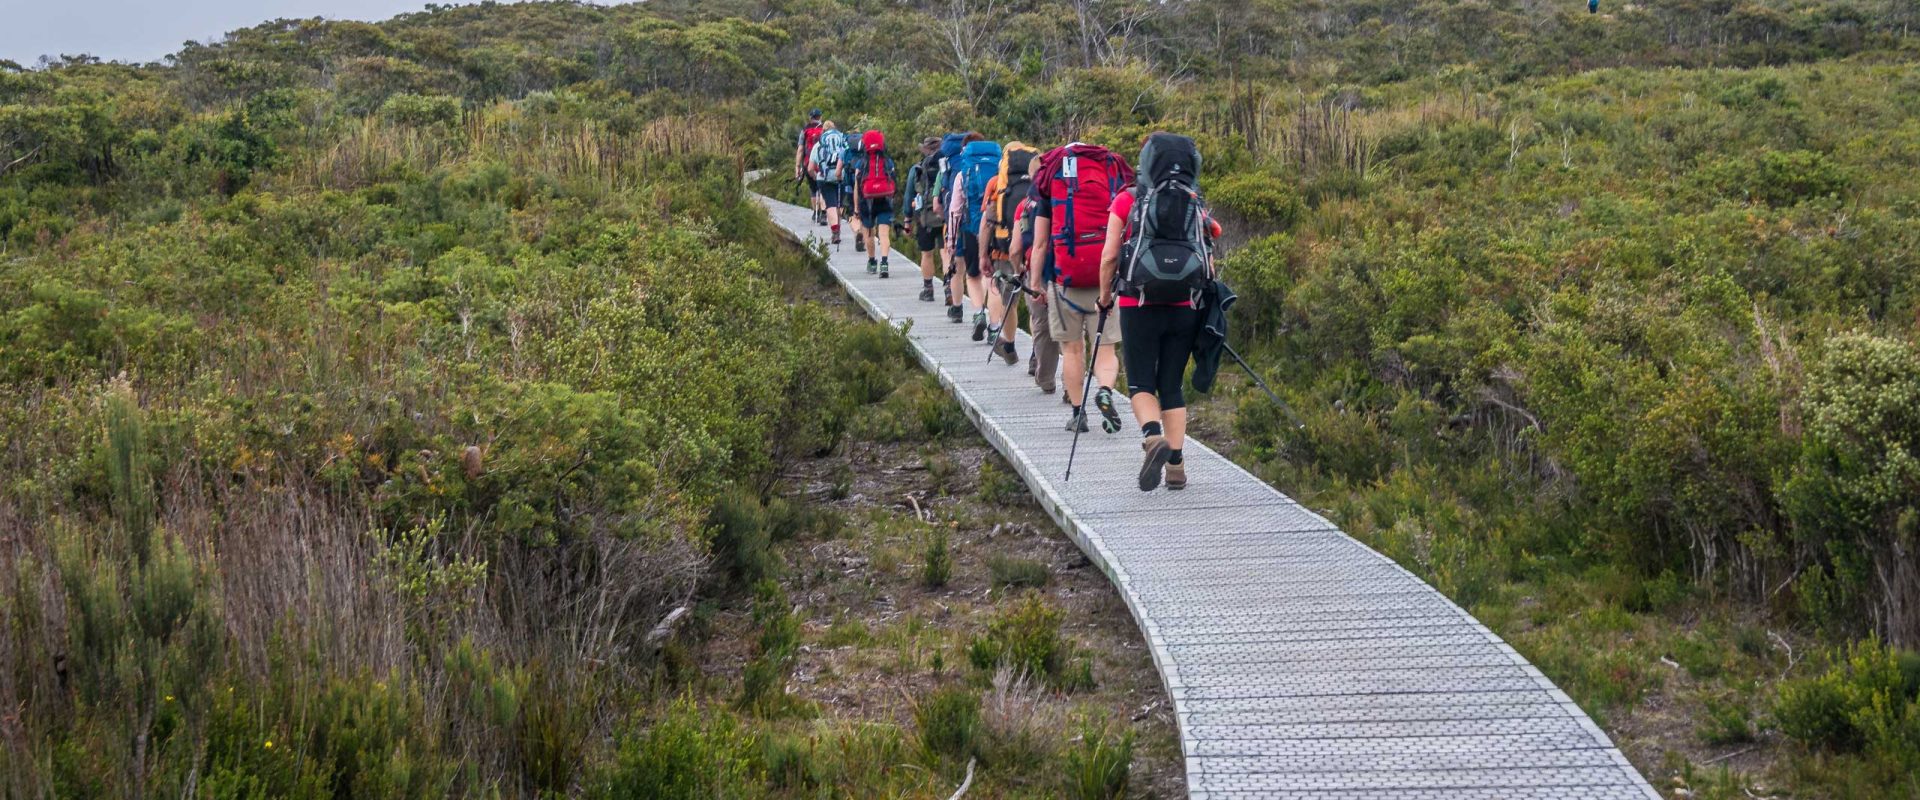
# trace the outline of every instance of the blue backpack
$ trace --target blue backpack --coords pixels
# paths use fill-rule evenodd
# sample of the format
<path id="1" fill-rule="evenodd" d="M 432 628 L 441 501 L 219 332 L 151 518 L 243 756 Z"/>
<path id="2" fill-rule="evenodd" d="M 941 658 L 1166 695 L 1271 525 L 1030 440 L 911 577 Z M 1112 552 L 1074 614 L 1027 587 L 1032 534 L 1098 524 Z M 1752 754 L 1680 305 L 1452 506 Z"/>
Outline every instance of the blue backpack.
<path id="1" fill-rule="evenodd" d="M 988 182 L 998 176 L 1002 152 L 1000 144 L 989 141 L 978 141 L 967 144 L 958 159 L 954 168 L 955 179 L 960 187 L 966 204 L 962 226 L 966 234 L 977 235 L 983 218 L 983 202 Z"/>
<path id="2" fill-rule="evenodd" d="M 821 135 L 816 146 L 814 161 L 818 171 L 818 179 L 826 182 L 839 183 L 843 177 L 844 158 L 847 142 L 845 135 L 836 129 L 829 129 Z"/>

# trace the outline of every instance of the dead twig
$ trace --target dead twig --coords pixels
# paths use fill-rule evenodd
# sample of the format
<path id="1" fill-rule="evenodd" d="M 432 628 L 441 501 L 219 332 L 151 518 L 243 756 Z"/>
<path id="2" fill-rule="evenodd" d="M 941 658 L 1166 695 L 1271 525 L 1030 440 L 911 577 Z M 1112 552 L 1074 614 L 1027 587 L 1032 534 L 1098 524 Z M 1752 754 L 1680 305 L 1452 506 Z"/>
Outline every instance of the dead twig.
<path id="1" fill-rule="evenodd" d="M 1705 761 L 1701 762 L 1701 766 L 1709 765 L 1741 755 L 1756 750 L 1758 746 L 1751 746 L 1746 748 L 1721 755 Z"/>
<path id="2" fill-rule="evenodd" d="M 976 761 L 976 758 L 970 758 L 963 781 L 954 794 L 950 796 L 949 800 L 960 800 L 970 788 L 973 779 Z"/>

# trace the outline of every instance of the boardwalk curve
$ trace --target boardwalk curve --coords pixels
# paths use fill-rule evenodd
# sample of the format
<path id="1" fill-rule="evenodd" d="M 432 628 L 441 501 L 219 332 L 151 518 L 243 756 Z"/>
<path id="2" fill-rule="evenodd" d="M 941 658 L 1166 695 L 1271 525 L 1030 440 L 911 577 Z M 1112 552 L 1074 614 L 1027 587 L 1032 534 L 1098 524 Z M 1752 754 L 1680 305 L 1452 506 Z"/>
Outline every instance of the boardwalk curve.
<path id="1" fill-rule="evenodd" d="M 1006 366 L 945 317 L 942 305 L 918 301 L 918 268 L 904 258 L 887 281 L 865 273 L 865 257 L 849 244 L 830 253 L 829 267 L 853 298 L 875 318 L 906 328 L 917 357 L 954 394 L 981 432 L 1012 464 L 1047 511 L 1117 588 L 1145 636 L 1175 709 L 1190 795 L 1197 800 L 1283 799 L 1322 800 L 1482 799 L 1487 800 L 1657 800 L 1659 796 L 1584 712 L 1510 646 L 1435 589 L 1196 440 L 1184 448 L 1192 486 L 1183 492 L 1138 492 L 1139 436 L 1130 415 L 1121 435 L 1082 434 L 1073 481 L 1062 481 L 1070 437 L 1058 395 L 1040 395 L 1022 368 Z M 776 226 L 797 240 L 823 237 L 807 209 L 759 196 Z M 1024 355 L 1031 345 L 1022 332 L 1018 346 Z"/>

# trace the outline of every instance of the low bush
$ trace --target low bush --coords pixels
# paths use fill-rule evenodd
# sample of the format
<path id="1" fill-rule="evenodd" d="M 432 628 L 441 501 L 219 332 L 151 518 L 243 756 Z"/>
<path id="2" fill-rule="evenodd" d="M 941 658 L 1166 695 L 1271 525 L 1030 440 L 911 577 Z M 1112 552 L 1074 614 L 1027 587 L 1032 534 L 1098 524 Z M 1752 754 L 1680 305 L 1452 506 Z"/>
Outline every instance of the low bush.
<path id="1" fill-rule="evenodd" d="M 921 744 L 926 753 L 937 759 L 950 759 L 962 762 L 976 755 L 980 750 L 982 728 L 979 696 L 973 692 L 962 688 L 946 688 L 935 692 L 915 706 L 915 717 Z"/>

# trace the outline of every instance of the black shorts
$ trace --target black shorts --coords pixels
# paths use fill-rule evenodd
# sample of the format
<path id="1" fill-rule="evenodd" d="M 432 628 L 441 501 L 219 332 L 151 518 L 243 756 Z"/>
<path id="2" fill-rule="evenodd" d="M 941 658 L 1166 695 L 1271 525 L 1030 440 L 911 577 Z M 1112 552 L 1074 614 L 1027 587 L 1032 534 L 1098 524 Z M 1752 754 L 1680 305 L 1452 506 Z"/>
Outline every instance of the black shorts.
<path id="1" fill-rule="evenodd" d="M 889 225 L 893 224 L 893 199 L 889 197 L 875 197 L 862 200 L 859 204 L 859 219 L 864 226 Z"/>
<path id="2" fill-rule="evenodd" d="M 820 194 L 819 181 L 810 175 L 806 179 L 810 195 L 815 196 Z"/>
<path id="3" fill-rule="evenodd" d="M 955 246 L 957 254 L 964 265 L 966 276 L 970 278 L 978 278 L 981 274 L 980 264 L 981 258 L 976 237 L 963 234 Z"/>
<path id="4" fill-rule="evenodd" d="M 838 181 L 820 181 L 815 184 L 826 207 L 832 208 L 840 205 L 841 185 Z"/>
<path id="5" fill-rule="evenodd" d="M 1118 308 L 1129 394 L 1155 394 L 1163 410 L 1185 408 L 1183 390 L 1186 369 L 1195 347 L 1200 324 L 1200 313 L 1192 307 L 1170 306 L 1141 306 Z"/>
<path id="6" fill-rule="evenodd" d="M 920 226 L 915 229 L 915 235 L 916 245 L 922 254 L 937 255 L 940 247 L 941 229 L 932 227 Z"/>

